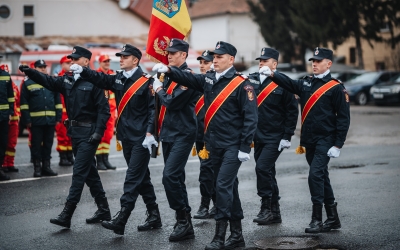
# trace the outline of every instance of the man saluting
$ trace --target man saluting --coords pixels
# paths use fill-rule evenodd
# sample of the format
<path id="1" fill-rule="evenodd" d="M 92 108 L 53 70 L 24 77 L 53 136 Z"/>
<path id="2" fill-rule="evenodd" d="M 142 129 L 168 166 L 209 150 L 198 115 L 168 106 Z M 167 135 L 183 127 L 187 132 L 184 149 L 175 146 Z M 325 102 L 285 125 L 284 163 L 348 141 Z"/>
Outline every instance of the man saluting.
<path id="1" fill-rule="evenodd" d="M 216 175 L 216 205 L 217 211 L 215 216 L 216 224 L 215 235 L 211 243 L 207 245 L 205 249 L 231 249 L 246 246 L 242 234 L 242 225 L 243 213 L 238 192 L 238 180 L 237 175 L 241 162 L 249 160 L 250 147 L 257 125 L 258 118 L 256 100 L 254 89 L 246 77 L 236 72 L 233 65 L 237 49 L 233 45 L 220 41 L 212 53 L 215 71 L 210 71 L 203 75 L 186 72 L 174 66 L 168 67 L 162 64 L 155 64 L 153 70 L 166 74 L 169 78 L 186 86 L 204 93 L 206 113 L 205 118 L 205 133 L 204 138 L 205 144 L 204 151 L 200 152 L 200 156 L 207 157 L 208 150 Z M 225 243 L 225 236 L 229 220 L 231 234 Z"/>

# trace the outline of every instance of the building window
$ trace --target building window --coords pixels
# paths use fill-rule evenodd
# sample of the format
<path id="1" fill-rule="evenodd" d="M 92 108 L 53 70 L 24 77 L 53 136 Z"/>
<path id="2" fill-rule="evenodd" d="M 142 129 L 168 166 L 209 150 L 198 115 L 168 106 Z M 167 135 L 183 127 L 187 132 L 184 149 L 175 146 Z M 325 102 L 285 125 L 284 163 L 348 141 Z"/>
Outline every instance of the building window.
<path id="1" fill-rule="evenodd" d="M 24 8 L 24 17 L 32 17 L 34 16 L 33 7 L 32 5 L 25 5 Z"/>
<path id="2" fill-rule="evenodd" d="M 356 49 L 353 47 L 351 47 L 349 52 L 350 54 L 350 61 L 349 59 L 350 63 L 354 64 L 355 62 L 356 64 Z"/>
<path id="3" fill-rule="evenodd" d="M 34 23 L 24 23 L 24 35 L 27 36 L 33 36 L 34 34 Z"/>
<path id="4" fill-rule="evenodd" d="M 8 6 L 4 5 L 3 5 L 1 6 L 0 7 L 0 18 L 5 19 L 7 19 L 10 15 L 10 10 Z"/>
<path id="5" fill-rule="evenodd" d="M 385 62 L 376 62 L 375 66 L 377 71 L 381 70 L 385 70 Z M 390 75 L 388 75 L 388 77 L 387 75 L 385 79 L 383 76 L 380 80 L 382 81 L 380 82 L 387 81 L 388 81 L 390 77 Z"/>

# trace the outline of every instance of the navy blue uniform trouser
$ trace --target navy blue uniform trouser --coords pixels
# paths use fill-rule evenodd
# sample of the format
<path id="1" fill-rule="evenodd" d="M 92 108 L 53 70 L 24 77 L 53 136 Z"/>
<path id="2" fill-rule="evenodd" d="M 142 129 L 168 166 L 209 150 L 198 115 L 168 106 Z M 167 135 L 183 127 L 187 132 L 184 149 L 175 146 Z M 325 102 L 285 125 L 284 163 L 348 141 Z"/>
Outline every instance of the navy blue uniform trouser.
<path id="1" fill-rule="evenodd" d="M 199 175 L 200 191 L 201 196 L 208 199 L 212 199 L 215 205 L 216 200 L 215 195 L 215 181 L 216 177 L 213 169 L 211 159 L 201 159 L 199 156 L 200 164 L 200 171 Z M 197 154 L 199 154 L 199 151 L 203 149 L 204 143 L 205 142 L 202 142 L 196 141 L 196 146 Z"/>
<path id="2" fill-rule="evenodd" d="M 163 183 L 168 201 L 171 209 L 176 211 L 186 209 L 186 212 L 191 212 L 191 208 L 189 205 L 185 182 L 185 167 L 194 142 L 187 142 L 178 140 L 174 142 L 162 142 L 162 146 L 165 166 L 164 166 L 162 183 Z"/>
<path id="3" fill-rule="evenodd" d="M 128 166 L 127 170 L 123 189 L 124 193 L 120 199 L 121 207 L 126 207 L 130 212 L 134 209 L 136 201 L 138 196 L 141 195 L 145 204 L 146 204 L 147 208 L 154 206 L 156 203 L 156 197 L 152 183 L 151 184 L 150 171 L 148 166 L 150 159 L 150 154 L 147 148 L 142 147 L 142 141 L 130 142 L 132 141 L 122 141 L 123 149 L 123 153 Z"/>
<path id="4" fill-rule="evenodd" d="M 207 143 L 207 150 L 210 151 L 210 156 L 214 170 L 216 174 L 216 214 L 213 219 L 218 220 L 224 219 L 233 220 L 240 220 L 244 218 L 238 191 L 238 186 L 239 182 L 237 176 L 239 168 L 242 165 L 238 158 L 238 154 L 239 146 L 232 146 L 228 148 L 215 148 L 211 147 Z"/>
<path id="5" fill-rule="evenodd" d="M 254 155 L 256 163 L 257 187 L 258 195 L 262 198 L 270 198 L 274 203 L 280 199 L 279 194 L 279 190 L 276 178 L 276 174 L 275 163 L 282 151 L 278 151 L 279 142 L 275 143 L 255 143 L 254 151 Z"/>
<path id="6" fill-rule="evenodd" d="M 311 200 L 313 204 L 318 204 L 322 205 L 323 203 L 328 204 L 333 204 L 335 200 L 332 188 L 330 182 L 328 168 L 328 164 L 330 159 L 327 155 L 328 150 L 332 147 L 334 142 L 331 136 L 318 141 L 315 146 L 311 147 L 310 146 L 306 147 L 306 158 L 308 163 L 310 167 L 309 172 L 308 182 L 311 195 Z"/>
<path id="7" fill-rule="evenodd" d="M 43 125 L 35 126 L 37 125 L 32 125 L 30 130 L 31 136 L 31 149 L 32 159 L 35 160 L 50 160 L 51 158 L 51 152 L 53 144 L 54 139 L 55 125 Z"/>
<path id="8" fill-rule="evenodd" d="M 72 147 L 75 158 L 75 162 L 73 168 L 72 182 L 67 199 L 67 201 L 73 203 L 77 204 L 80 200 L 83 189 L 85 182 L 89 189 L 92 197 L 96 199 L 101 198 L 105 198 L 105 192 L 102 185 L 101 180 L 96 167 L 95 157 L 95 153 L 97 149 L 99 143 L 89 143 L 87 138 L 72 138 Z"/>
<path id="9" fill-rule="evenodd" d="M 2 120 L 4 121 L 0 121 L 0 159 L 0 164 L 3 164 L 5 156 L 6 149 L 7 147 L 8 137 L 9 125 L 9 121 L 7 120 Z"/>

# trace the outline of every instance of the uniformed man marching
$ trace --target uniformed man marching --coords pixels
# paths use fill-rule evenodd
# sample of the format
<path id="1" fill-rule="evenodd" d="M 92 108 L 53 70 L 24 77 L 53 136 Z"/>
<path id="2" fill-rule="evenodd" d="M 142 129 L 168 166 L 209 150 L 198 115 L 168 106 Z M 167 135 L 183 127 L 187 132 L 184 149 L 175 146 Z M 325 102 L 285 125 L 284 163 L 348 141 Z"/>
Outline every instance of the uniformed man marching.
<path id="1" fill-rule="evenodd" d="M 59 216 L 50 220 L 51 223 L 65 227 L 70 228 L 71 218 L 81 197 L 82 192 L 85 182 L 89 188 L 91 195 L 95 199 L 98 209 L 88 223 L 99 222 L 103 220 L 110 220 L 111 216 L 106 196 L 97 170 L 94 156 L 99 143 L 104 133 L 106 127 L 106 123 L 110 115 L 108 102 L 105 96 L 104 91 L 94 86 L 89 82 L 82 79 L 77 73 L 72 76 L 67 75 L 56 77 L 49 76 L 32 69 L 25 65 L 18 67 L 31 79 L 36 82 L 40 82 L 42 86 L 50 90 L 59 92 L 64 96 L 67 112 L 69 118 L 65 123 L 68 128 L 68 134 L 72 139 L 72 146 L 75 159 L 73 169 L 72 182 L 64 209 Z M 72 52 L 67 58 L 71 58 L 73 63 L 78 64 L 84 67 L 88 67 L 92 53 L 88 50 L 79 46 L 75 46 Z"/>
<path id="2" fill-rule="evenodd" d="M 33 177 L 50 176 L 55 176 L 58 174 L 52 170 L 50 166 L 51 152 L 54 139 L 55 126 L 61 121 L 62 106 L 59 93 L 51 91 L 31 79 L 26 79 L 23 84 L 21 90 L 20 100 L 21 118 L 24 124 L 30 129 L 31 137 L 31 150 L 34 169 Z M 44 74 L 47 74 L 46 64 L 44 60 L 37 60 L 34 64 L 36 70 Z"/>
<path id="3" fill-rule="evenodd" d="M 317 47 L 314 51 L 314 55 L 308 60 L 312 61 L 313 76 L 307 76 L 300 80 L 293 80 L 277 71 L 273 72 L 268 66 L 264 66 L 260 69 L 260 73 L 270 77 L 275 83 L 300 97 L 302 110 L 301 146 L 297 150 L 298 153 L 304 153 L 304 146 L 307 161 L 310 166 L 308 181 L 311 195 L 312 207 L 312 219 L 309 225 L 305 230 L 306 233 L 312 233 L 327 232 L 333 229 L 339 229 L 341 226 L 337 211 L 337 205 L 330 182 L 328 170 L 328 163 L 330 159 L 339 157 L 340 151 L 344 144 L 350 123 L 349 98 L 346 90 L 339 80 L 332 78 L 329 70 L 332 64 L 333 53 L 331 50 Z M 324 203 L 327 219 L 322 224 L 322 209 Z"/>
<path id="4" fill-rule="evenodd" d="M 258 73 L 248 75 L 257 95 L 258 115 L 258 124 L 254 139 L 254 154 L 256 162 L 257 188 L 257 193 L 261 198 L 261 206 L 259 214 L 253 221 L 261 225 L 265 225 L 282 222 L 279 206 L 279 190 L 276 178 L 276 174 L 275 163 L 284 148 L 289 148 L 291 144 L 290 141 L 296 127 L 298 114 L 298 103 L 293 94 L 275 84 L 272 80 Z M 259 67 L 268 66 L 275 71 L 278 64 L 279 52 L 271 48 L 262 48 L 260 56 L 255 60 L 259 60 Z"/>
<path id="5" fill-rule="evenodd" d="M 160 137 L 162 144 L 164 162 L 163 183 L 169 204 L 171 209 L 176 210 L 176 224 L 169 238 L 170 241 L 179 241 L 194 238 L 194 232 L 191 217 L 191 208 L 189 205 L 185 182 L 185 166 L 193 145 L 196 139 L 197 120 L 194 110 L 195 104 L 198 98 L 198 92 L 188 88 L 183 85 L 182 81 L 173 81 L 166 76 L 162 84 L 157 78 L 154 82 L 153 87 L 157 94 L 161 104 L 159 121 Z M 172 38 L 168 48 L 167 47 L 169 65 L 176 67 L 189 73 L 190 71 L 187 66 L 186 61 L 188 54 L 189 44 L 181 39 Z"/>
<path id="6" fill-rule="evenodd" d="M 14 113 L 14 101 L 15 101 L 11 78 L 8 72 L 0 68 L 0 132 L 1 130 L 0 137 L 0 163 L 3 163 L 7 146 L 9 125 L 10 118 Z M 5 174 L 0 167 L 0 181 L 8 180 L 11 178 Z"/>
<path id="7" fill-rule="evenodd" d="M 242 162 L 250 159 L 250 147 L 257 125 L 258 120 L 256 98 L 253 87 L 246 77 L 237 72 L 233 65 L 237 49 L 233 45 L 220 41 L 212 53 L 214 57 L 213 62 L 215 71 L 209 71 L 205 75 L 188 73 L 174 66 L 168 67 L 162 64 L 156 64 L 152 70 L 160 72 L 169 72 L 165 74 L 172 80 L 182 83 L 190 88 L 195 89 L 204 93 L 206 113 L 205 118 L 205 147 L 200 156 L 207 157 L 207 151 L 217 175 L 216 180 L 216 202 L 217 212 L 214 217 L 216 221 L 216 228 L 214 237 L 211 243 L 207 245 L 205 249 L 232 249 L 245 246 L 245 242 L 242 233 L 242 225 L 243 213 L 239 197 L 237 173 Z M 225 243 L 225 238 L 228 221 L 229 221 L 231 234 Z"/>
<path id="8" fill-rule="evenodd" d="M 71 65 L 71 70 L 78 72 L 82 71 L 80 74 L 84 79 L 103 89 L 110 90 L 115 93 L 118 107 L 117 130 L 116 136 L 122 143 L 124 156 L 128 166 L 123 189 L 124 193 L 120 199 L 121 210 L 113 220 L 102 222 L 102 226 L 113 231 L 117 234 L 123 235 L 126 223 L 135 205 L 138 196 L 141 195 L 146 205 L 148 216 L 144 224 L 138 226 L 138 230 L 143 231 L 162 227 L 159 209 L 156 201 L 156 197 L 150 177 L 149 163 L 152 144 L 157 144 L 153 135 L 154 125 L 154 93 L 152 88 L 153 80 L 148 74 L 144 73 L 139 65 L 142 54 L 140 50 L 129 44 L 125 44 L 121 52 L 115 53 L 120 59 L 121 71 L 118 71 L 116 75 L 109 75 L 98 72 L 76 65 Z"/>
<path id="9" fill-rule="evenodd" d="M 202 159 L 199 156 L 200 164 L 200 170 L 199 179 L 200 185 L 201 203 L 199 208 L 197 212 L 192 218 L 199 219 L 203 219 L 214 218 L 216 211 L 215 205 L 209 210 L 210 201 L 212 200 L 214 204 L 216 203 L 215 192 L 215 184 L 214 171 L 212 166 L 211 159 Z M 204 117 L 206 111 L 204 105 L 204 97 L 203 93 L 199 92 L 199 98 L 196 103 L 195 110 L 198 125 L 196 141 L 195 145 L 197 153 L 204 147 Z M 213 57 L 207 49 L 197 58 L 200 64 L 200 70 L 201 74 L 206 74 L 207 71 L 211 69 Z"/>

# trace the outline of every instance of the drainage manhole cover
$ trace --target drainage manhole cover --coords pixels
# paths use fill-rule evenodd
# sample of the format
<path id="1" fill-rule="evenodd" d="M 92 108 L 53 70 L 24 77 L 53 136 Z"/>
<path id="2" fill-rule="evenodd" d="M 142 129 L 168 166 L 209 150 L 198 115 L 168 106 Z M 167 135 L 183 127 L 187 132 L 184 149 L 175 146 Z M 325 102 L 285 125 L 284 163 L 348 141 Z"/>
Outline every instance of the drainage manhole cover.
<path id="1" fill-rule="evenodd" d="M 259 249 L 268 250 L 290 249 L 296 250 L 300 250 L 313 249 L 319 246 L 319 245 L 318 241 L 314 238 L 310 237 L 271 237 L 273 238 L 269 238 L 255 242 L 255 244 Z"/>

